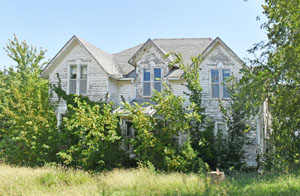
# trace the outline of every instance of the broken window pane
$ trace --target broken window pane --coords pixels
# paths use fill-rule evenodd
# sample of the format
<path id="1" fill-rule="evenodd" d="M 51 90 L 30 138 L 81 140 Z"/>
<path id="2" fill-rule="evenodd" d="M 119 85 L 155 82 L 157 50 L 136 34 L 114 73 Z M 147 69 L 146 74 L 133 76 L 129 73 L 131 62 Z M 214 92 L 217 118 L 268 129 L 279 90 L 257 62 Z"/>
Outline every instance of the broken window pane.
<path id="1" fill-rule="evenodd" d="M 154 68 L 154 81 L 160 81 L 161 79 L 161 68 Z"/>
<path id="2" fill-rule="evenodd" d="M 70 70 L 70 79 L 76 79 L 77 77 L 77 66 L 75 65 L 71 65 Z"/>

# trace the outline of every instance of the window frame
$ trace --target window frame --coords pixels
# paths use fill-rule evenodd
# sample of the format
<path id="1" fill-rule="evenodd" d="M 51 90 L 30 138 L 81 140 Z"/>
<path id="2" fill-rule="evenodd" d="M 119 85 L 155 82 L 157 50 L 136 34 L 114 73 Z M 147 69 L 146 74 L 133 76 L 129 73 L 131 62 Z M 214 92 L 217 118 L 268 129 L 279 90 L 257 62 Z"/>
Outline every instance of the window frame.
<path id="1" fill-rule="evenodd" d="M 141 68 L 143 69 L 142 76 L 142 97 L 147 98 L 151 98 L 153 95 L 153 89 L 155 89 L 154 86 L 155 88 L 155 83 L 160 83 L 160 88 L 161 88 L 159 92 L 163 91 L 162 90 L 163 71 L 162 67 L 143 67 L 145 68 Z M 150 95 L 144 95 L 144 83 L 150 83 Z M 145 69 L 149 69 L 150 71 L 150 81 L 145 81 L 144 78 Z M 154 70 L 156 69 L 160 69 L 160 80 L 155 81 L 155 76 L 154 76 L 155 71 Z"/>
<path id="2" fill-rule="evenodd" d="M 152 91 L 151 84 L 151 68 L 143 68 L 142 81 L 142 96 L 145 97 L 150 97 L 152 96 L 151 89 Z M 144 89 L 144 85 L 145 83 L 149 83 L 150 89 L 149 95 L 144 95 L 145 90 Z M 149 81 L 145 81 L 145 71 L 146 69 L 149 70 Z"/>
<path id="3" fill-rule="evenodd" d="M 158 83 L 160 83 L 160 91 L 158 92 L 161 92 L 162 88 L 162 68 L 156 67 L 154 68 L 153 69 L 153 86 L 152 90 L 155 89 L 156 90 L 155 88 L 155 84 Z M 155 80 L 155 69 L 159 69 L 160 71 L 160 80 Z"/>
<path id="4" fill-rule="evenodd" d="M 212 68 L 209 73 L 210 75 L 209 80 L 210 78 L 210 83 L 209 81 L 210 87 L 209 86 L 210 92 L 210 98 L 213 99 L 230 99 L 230 95 L 229 97 L 225 97 L 224 94 L 224 85 L 229 84 L 231 83 L 229 82 L 225 82 L 224 78 L 223 77 L 223 70 L 229 70 L 230 76 L 228 77 L 232 77 L 232 73 L 230 68 Z M 212 82 L 212 70 L 218 70 L 219 74 L 219 81 L 218 83 L 214 82 Z M 213 90 L 212 85 L 218 84 L 219 86 L 219 97 L 215 97 L 211 96 L 213 95 Z"/>
<path id="5" fill-rule="evenodd" d="M 214 134 L 216 137 L 218 133 L 218 125 L 224 125 L 225 127 L 225 132 L 224 134 L 222 130 L 222 139 L 226 139 L 228 136 L 228 128 L 226 123 L 222 121 L 215 121 L 215 125 Z"/>
<path id="6" fill-rule="evenodd" d="M 75 79 L 71 79 L 71 73 L 72 69 L 71 68 L 72 66 L 76 66 L 76 83 L 75 81 L 76 86 L 75 90 L 76 89 L 74 94 L 79 95 L 86 95 L 88 94 L 89 86 L 89 79 L 88 75 L 89 71 L 89 67 L 88 63 L 69 63 L 68 66 L 68 81 L 67 90 L 68 94 L 72 94 L 74 93 L 70 93 L 70 81 Z M 86 66 L 86 93 L 80 93 L 81 75 L 81 70 L 83 66 Z"/>

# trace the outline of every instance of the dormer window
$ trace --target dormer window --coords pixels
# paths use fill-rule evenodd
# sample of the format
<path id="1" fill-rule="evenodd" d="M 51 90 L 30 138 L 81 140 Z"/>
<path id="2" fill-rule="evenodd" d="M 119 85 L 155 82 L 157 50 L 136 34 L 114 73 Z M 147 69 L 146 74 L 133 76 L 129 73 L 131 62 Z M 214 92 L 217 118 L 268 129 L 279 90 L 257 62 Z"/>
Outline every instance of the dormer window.
<path id="1" fill-rule="evenodd" d="M 162 77 L 161 68 L 144 68 L 143 71 L 143 96 L 146 97 L 150 97 L 152 94 L 152 89 L 154 89 L 160 92 L 162 88 L 162 83 L 161 81 Z"/>
<path id="2" fill-rule="evenodd" d="M 82 65 L 72 64 L 74 65 L 70 65 L 69 84 L 69 94 L 86 94 L 87 92 L 87 65 Z M 79 76 L 78 74 L 79 72 Z"/>
<path id="3" fill-rule="evenodd" d="M 230 95 L 227 89 L 226 84 L 227 80 L 230 76 L 230 69 L 211 69 L 211 98 L 230 98 Z"/>

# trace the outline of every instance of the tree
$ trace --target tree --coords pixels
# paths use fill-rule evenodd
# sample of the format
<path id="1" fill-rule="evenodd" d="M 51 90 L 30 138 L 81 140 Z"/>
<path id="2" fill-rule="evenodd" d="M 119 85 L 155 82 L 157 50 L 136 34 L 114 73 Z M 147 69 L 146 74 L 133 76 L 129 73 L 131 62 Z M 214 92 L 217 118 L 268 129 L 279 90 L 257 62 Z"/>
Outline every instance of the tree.
<path id="1" fill-rule="evenodd" d="M 263 7 L 267 20 L 261 27 L 267 30 L 268 40 L 265 42 L 261 42 L 255 45 L 250 51 L 254 53 L 259 50 L 262 55 L 255 59 L 251 60 L 252 68 L 243 70 L 244 76 L 240 83 L 241 89 L 240 96 L 244 96 L 247 100 L 245 107 L 255 114 L 264 101 L 267 101 L 269 110 L 272 117 L 272 125 L 269 129 L 271 136 L 272 147 L 268 148 L 270 161 L 275 161 L 272 165 L 286 166 L 292 164 L 299 163 L 300 158 L 299 153 L 300 138 L 299 137 L 300 107 L 299 103 L 300 99 L 300 93 L 299 89 L 300 83 L 300 79 L 299 75 L 300 71 L 300 33 L 299 29 L 300 21 L 300 2 L 297 0 L 265 0 Z M 278 160 L 279 164 L 273 164 Z M 270 157 L 271 154 L 275 155 Z"/>
<path id="2" fill-rule="evenodd" d="M 135 138 L 131 141 L 137 161 L 141 161 L 145 163 L 151 163 L 156 168 L 160 170 L 190 172 L 192 171 L 197 172 L 205 168 L 204 164 L 201 159 L 197 157 L 197 154 L 191 146 L 189 139 L 183 142 L 182 146 L 174 139 L 183 134 L 188 135 L 190 127 L 189 122 L 192 117 L 191 114 L 187 113 L 184 106 L 184 99 L 174 95 L 167 85 L 165 83 L 163 91 L 161 92 L 154 91 L 154 95 L 151 100 L 155 103 L 153 104 L 148 103 L 148 107 L 152 108 L 155 114 L 151 116 L 145 113 L 145 108 L 137 104 L 133 106 L 125 102 L 125 110 L 129 112 L 129 117 L 132 121 L 135 131 Z"/>
<path id="3" fill-rule="evenodd" d="M 190 128 L 189 132 L 190 134 L 191 145 L 193 149 L 197 152 L 197 156 L 203 160 L 204 162 L 208 163 L 211 168 L 216 168 L 216 149 L 214 143 L 214 123 L 205 113 L 206 108 L 203 107 L 202 102 L 202 88 L 200 82 L 200 77 L 199 73 L 200 69 L 200 63 L 203 61 L 201 56 L 196 57 L 192 57 L 192 65 L 185 65 L 181 54 L 172 53 L 168 55 L 175 55 L 175 60 L 169 64 L 171 66 L 175 65 L 184 71 L 182 78 L 186 80 L 186 86 L 188 90 L 185 94 L 188 95 L 190 103 L 187 110 L 192 115 L 189 122 Z"/>
<path id="4" fill-rule="evenodd" d="M 45 63 L 42 62 L 45 52 L 41 48 L 39 51 L 34 47 L 30 46 L 24 41 L 20 43 L 15 35 L 14 40 L 10 40 L 5 49 L 8 55 L 17 65 L 0 72 L 0 109 L 1 113 L 0 118 L 1 123 L 0 132 L 0 149 L 2 159 L 11 163 L 31 165 L 41 165 L 47 162 L 55 161 L 57 148 L 56 145 L 57 123 L 53 105 L 50 100 L 49 87 L 48 81 L 39 76 L 41 69 Z"/>
<path id="5" fill-rule="evenodd" d="M 216 150 L 217 162 L 220 168 L 228 170 L 229 169 L 239 170 L 244 169 L 246 165 L 245 160 L 245 146 L 251 144 L 247 135 L 251 130 L 251 125 L 246 123 L 250 123 L 251 119 L 248 114 L 245 108 L 245 102 L 244 98 L 239 96 L 239 87 L 235 82 L 234 78 L 231 78 L 232 84 L 227 86 L 227 88 L 230 93 L 230 98 L 225 105 L 221 100 L 220 105 L 222 114 L 227 126 L 227 133 L 224 137 L 221 133 L 217 133 L 216 141 L 218 150 Z"/>
<path id="6" fill-rule="evenodd" d="M 116 114 L 113 113 L 113 103 L 111 102 L 97 104 L 97 103 L 90 104 L 82 99 L 78 96 L 74 96 L 74 105 L 70 104 L 68 105 L 69 113 L 63 120 L 61 128 L 61 132 L 62 140 L 64 141 L 63 146 L 58 154 L 63 163 L 67 165 L 81 167 L 84 169 L 90 169 L 97 170 L 110 169 L 114 167 L 120 166 L 121 155 L 119 142 L 121 138 L 119 126 L 119 121 Z"/>

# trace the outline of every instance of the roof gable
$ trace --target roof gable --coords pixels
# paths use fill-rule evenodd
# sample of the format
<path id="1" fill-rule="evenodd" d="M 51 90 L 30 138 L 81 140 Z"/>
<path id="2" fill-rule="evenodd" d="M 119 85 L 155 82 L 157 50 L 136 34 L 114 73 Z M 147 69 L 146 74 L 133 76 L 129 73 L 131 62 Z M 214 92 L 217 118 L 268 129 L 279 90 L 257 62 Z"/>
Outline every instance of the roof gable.
<path id="1" fill-rule="evenodd" d="M 177 38 L 175 39 L 154 39 L 153 42 L 157 45 L 166 53 L 172 53 L 170 52 L 177 53 L 181 53 L 183 58 L 183 62 L 188 65 L 192 63 L 191 58 L 197 56 L 198 56 L 211 44 L 213 40 L 210 38 Z"/>
<path id="2" fill-rule="evenodd" d="M 163 56 L 167 54 L 165 51 L 164 51 L 158 46 L 150 39 L 148 39 L 139 49 L 128 61 L 128 63 L 134 66 L 136 66 L 136 63 L 139 61 L 149 48 L 153 47 L 157 48 L 160 53 L 161 51 L 161 53 Z M 170 61 L 172 60 L 168 57 L 165 58 Z"/>
<path id="3" fill-rule="evenodd" d="M 231 48 L 229 48 L 218 36 L 203 52 L 201 55 L 204 59 L 214 48 L 216 48 L 218 44 L 222 45 L 233 57 L 241 63 L 244 64 L 244 62 L 239 58 L 237 54 L 232 51 Z"/>
<path id="4" fill-rule="evenodd" d="M 203 48 L 202 52 L 196 55 L 194 56 L 199 56 L 199 54 L 200 54 L 202 58 L 204 58 L 208 56 L 219 44 L 225 48 L 229 53 L 231 55 L 239 62 L 243 65 L 244 65 L 244 62 L 228 47 L 218 36 L 217 38 L 210 42 L 210 44 L 208 44 L 206 48 Z M 177 80 L 182 78 L 183 73 L 184 74 L 183 70 L 179 69 L 175 69 L 177 70 L 172 70 L 168 76 L 167 75 L 168 79 L 170 79 Z M 188 64 L 186 65 L 190 65 L 193 63 L 191 62 Z M 193 57 L 192 55 L 190 58 L 190 60 L 192 56 Z"/>
<path id="5" fill-rule="evenodd" d="M 58 64 L 57 62 L 62 58 L 62 56 L 72 49 L 76 44 L 77 43 L 84 48 L 105 71 L 108 75 L 117 76 L 121 76 L 120 70 L 119 69 L 116 63 L 115 63 L 112 55 L 108 53 L 81 39 L 74 35 L 63 47 L 47 65 L 42 71 L 41 74 L 42 77 L 48 78 L 50 73 L 53 71 Z"/>

